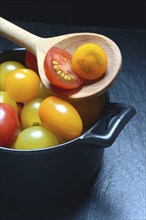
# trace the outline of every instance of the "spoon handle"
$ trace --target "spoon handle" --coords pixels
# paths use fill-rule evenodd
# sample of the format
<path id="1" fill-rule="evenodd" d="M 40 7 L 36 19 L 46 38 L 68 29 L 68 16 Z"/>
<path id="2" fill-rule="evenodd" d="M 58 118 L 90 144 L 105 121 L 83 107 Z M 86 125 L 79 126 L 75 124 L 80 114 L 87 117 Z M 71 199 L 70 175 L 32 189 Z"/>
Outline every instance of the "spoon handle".
<path id="1" fill-rule="evenodd" d="M 20 46 L 25 48 L 34 54 L 36 54 L 36 41 L 41 38 L 37 36 L 32 34 L 25 30 L 10 22 L 1 17 L 0 18 L 0 34 L 4 37 L 17 44 Z"/>

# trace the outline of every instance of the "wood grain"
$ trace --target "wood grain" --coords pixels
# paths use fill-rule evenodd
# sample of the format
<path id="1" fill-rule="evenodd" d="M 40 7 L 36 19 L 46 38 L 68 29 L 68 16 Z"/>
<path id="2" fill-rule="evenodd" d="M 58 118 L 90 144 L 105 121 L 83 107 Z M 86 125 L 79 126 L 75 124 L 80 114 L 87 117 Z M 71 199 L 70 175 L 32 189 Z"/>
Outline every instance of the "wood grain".
<path id="1" fill-rule="evenodd" d="M 122 62 L 122 58 L 121 53 L 119 48 L 114 41 L 107 37 L 103 35 L 95 33 L 75 33 L 63 35 L 55 37 L 47 38 L 42 38 L 37 36 L 33 34 L 2 18 L 0 18 L 1 26 L 1 32 L 0 30 L 1 35 L 7 38 L 20 46 L 24 47 L 31 52 L 37 57 L 39 73 L 41 79 L 43 83 L 47 88 L 51 88 L 51 85 L 46 76 L 44 70 L 44 63 L 45 57 L 49 49 L 54 46 L 64 49 L 72 55 L 76 49 L 81 45 L 88 42 L 96 43 L 100 45 L 104 50 L 107 56 L 108 63 L 106 71 L 102 79 L 93 82 L 89 84 L 83 86 L 79 89 L 70 93 L 64 93 L 68 98 L 75 99 L 79 99 L 88 97 L 101 95 L 103 93 L 108 90 L 117 76 L 121 67 Z M 57 93 L 60 93 L 59 89 Z"/>

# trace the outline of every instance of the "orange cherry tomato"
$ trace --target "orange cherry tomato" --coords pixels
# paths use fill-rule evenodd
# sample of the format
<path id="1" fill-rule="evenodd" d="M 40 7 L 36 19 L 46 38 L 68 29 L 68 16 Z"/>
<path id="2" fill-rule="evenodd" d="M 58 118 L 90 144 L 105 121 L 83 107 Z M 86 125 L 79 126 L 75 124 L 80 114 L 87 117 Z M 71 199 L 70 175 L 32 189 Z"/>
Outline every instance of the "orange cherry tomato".
<path id="1" fill-rule="evenodd" d="M 10 72 L 5 81 L 5 90 L 11 98 L 12 98 L 17 102 L 27 102 L 32 100 L 37 97 L 38 94 L 40 89 L 40 79 L 38 75 L 33 71 L 29 69 L 23 68 L 19 69 L 17 69 L 11 72 Z"/>
<path id="2" fill-rule="evenodd" d="M 73 70 L 80 76 L 84 78 L 89 80 L 93 80 L 98 78 L 102 76 L 105 72 L 107 67 L 107 58 L 105 53 L 102 47 L 97 44 L 91 43 L 86 43 L 77 48 L 72 57 L 72 59 L 71 61 Z"/>
<path id="3" fill-rule="evenodd" d="M 83 126 L 82 121 L 78 113 L 74 107 L 68 102 L 62 99 L 55 96 L 51 96 L 47 98 L 40 104 L 39 111 L 39 115 L 42 122 L 48 129 L 58 136 L 65 139 L 70 140 L 75 138 L 79 136 L 82 132 Z"/>
<path id="4" fill-rule="evenodd" d="M 62 49 L 56 47 L 52 47 L 48 52 L 45 58 L 44 65 L 44 67 L 45 73 L 49 81 L 54 85 L 60 88 L 65 89 L 72 89 L 77 88 L 81 85 L 83 84 L 84 80 L 80 77 L 74 72 L 73 71 L 71 65 L 71 56 L 69 53 Z"/>

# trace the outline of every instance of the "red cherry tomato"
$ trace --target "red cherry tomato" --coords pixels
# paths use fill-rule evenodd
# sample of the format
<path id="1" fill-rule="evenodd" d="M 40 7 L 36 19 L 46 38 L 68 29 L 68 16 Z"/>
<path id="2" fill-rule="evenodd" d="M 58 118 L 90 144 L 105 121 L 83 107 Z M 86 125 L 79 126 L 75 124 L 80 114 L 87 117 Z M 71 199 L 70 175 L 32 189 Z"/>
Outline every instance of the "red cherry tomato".
<path id="1" fill-rule="evenodd" d="M 72 56 L 69 53 L 62 49 L 55 47 L 54 47 L 50 49 L 47 54 L 44 61 L 44 67 L 45 73 L 49 81 L 54 85 L 60 88 L 65 89 L 72 89 L 77 88 L 81 85 L 83 84 L 84 80 L 74 72 L 73 71 L 71 65 L 71 60 Z"/>
<path id="2" fill-rule="evenodd" d="M 19 120 L 17 114 L 14 110 L 10 105 L 4 103 L 0 103 L 0 146 L 10 148 L 14 143 L 15 142 L 19 132 Z"/>
<path id="3" fill-rule="evenodd" d="M 21 113 L 24 106 L 24 104 L 22 103 L 17 103 L 17 115 L 20 122 L 21 122 Z"/>
<path id="4" fill-rule="evenodd" d="M 26 51 L 25 56 L 25 63 L 26 67 L 36 72 L 37 73 L 38 73 L 38 69 L 37 60 L 35 56 L 31 53 L 28 51 Z"/>

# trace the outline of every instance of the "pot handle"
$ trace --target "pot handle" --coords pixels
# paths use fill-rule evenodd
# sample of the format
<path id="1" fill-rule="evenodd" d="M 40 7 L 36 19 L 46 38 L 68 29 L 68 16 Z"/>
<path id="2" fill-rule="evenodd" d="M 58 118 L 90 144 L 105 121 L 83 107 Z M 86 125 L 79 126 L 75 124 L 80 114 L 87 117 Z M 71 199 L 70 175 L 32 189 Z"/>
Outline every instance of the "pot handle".
<path id="1" fill-rule="evenodd" d="M 81 137 L 84 142 L 90 144 L 88 145 L 93 145 L 96 147 L 107 147 L 111 146 L 121 131 L 131 118 L 135 115 L 136 111 L 135 108 L 132 107 L 128 105 L 117 103 L 109 103 L 105 113 L 103 117 L 94 127 L 87 132 Z M 105 122 L 106 124 L 108 119 L 108 125 L 106 129 L 102 130 L 102 134 L 100 134 L 100 128 Z"/>

